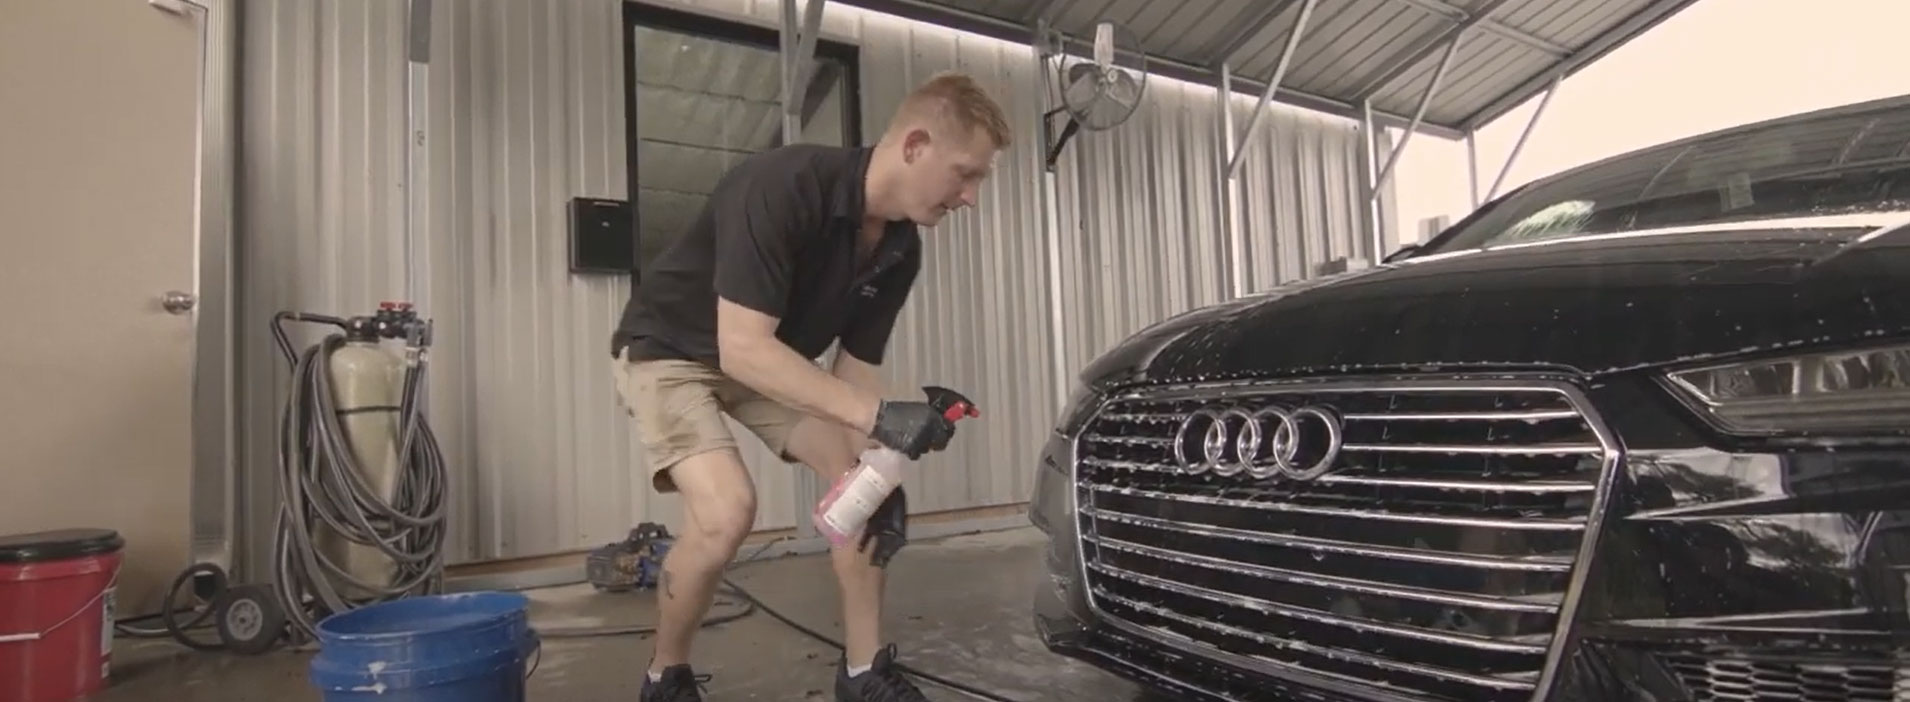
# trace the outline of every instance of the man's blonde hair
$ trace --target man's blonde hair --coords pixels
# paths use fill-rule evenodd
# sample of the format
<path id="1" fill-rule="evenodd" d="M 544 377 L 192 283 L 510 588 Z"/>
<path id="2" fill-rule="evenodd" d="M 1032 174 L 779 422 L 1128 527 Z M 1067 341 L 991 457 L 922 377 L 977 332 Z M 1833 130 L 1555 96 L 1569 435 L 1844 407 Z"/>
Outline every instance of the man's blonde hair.
<path id="1" fill-rule="evenodd" d="M 1011 144 L 1013 134 L 1002 108 L 973 77 L 957 71 L 944 71 L 936 74 L 909 94 L 898 109 L 891 128 L 904 128 L 911 123 L 922 120 L 934 120 L 972 134 L 977 129 L 991 139 L 997 148 L 1004 149 Z"/>

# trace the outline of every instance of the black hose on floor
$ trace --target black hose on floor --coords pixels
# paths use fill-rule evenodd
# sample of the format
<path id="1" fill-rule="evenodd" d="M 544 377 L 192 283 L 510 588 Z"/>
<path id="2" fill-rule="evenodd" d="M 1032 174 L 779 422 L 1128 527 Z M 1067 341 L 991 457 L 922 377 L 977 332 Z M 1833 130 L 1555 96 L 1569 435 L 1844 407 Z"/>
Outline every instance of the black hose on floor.
<path id="1" fill-rule="evenodd" d="M 744 618 L 758 611 L 765 613 L 794 630 L 838 650 L 845 650 L 843 644 L 799 623 L 764 603 L 745 589 L 725 577 L 720 582 L 718 603 L 722 601 L 720 596 L 726 594 L 736 597 L 742 606 L 738 611 L 704 619 L 699 628 L 706 628 Z M 599 636 L 640 635 L 655 634 L 655 625 L 575 628 L 537 628 L 542 638 L 579 638 Z M 940 677 L 896 662 L 897 667 L 910 676 L 978 698 L 995 702 L 1021 702 L 1001 695 Z M 783 537 L 763 544 L 748 556 L 737 560 L 725 569 L 725 573 L 761 561 L 761 555 L 770 548 L 789 537 Z"/>
<path id="2" fill-rule="evenodd" d="M 620 626 L 537 628 L 539 636 L 545 639 L 589 638 L 655 634 L 657 628 L 654 624 Z M 754 602 L 740 598 L 727 601 L 719 595 L 711 607 L 715 610 L 727 604 L 737 610 L 705 618 L 699 627 L 708 628 L 743 619 L 755 613 L 757 608 Z"/>
<path id="3" fill-rule="evenodd" d="M 196 578 L 203 576 L 213 578 L 212 590 L 221 590 L 225 587 L 223 570 L 207 564 L 199 564 L 184 570 L 175 577 L 167 591 L 163 609 L 157 614 L 116 621 L 114 625 L 116 634 L 143 639 L 171 638 L 185 647 L 202 652 L 223 651 L 223 643 L 215 638 L 209 641 L 191 636 L 188 632 L 215 628 L 212 621 L 214 614 L 212 602 L 208 599 L 203 606 L 176 607 L 175 602 L 179 593 L 193 583 Z M 152 619 L 159 619 L 159 628 L 142 628 L 137 624 Z M 180 621 L 181 615 L 190 615 L 190 619 Z"/>
<path id="4" fill-rule="evenodd" d="M 643 624 L 594 627 L 538 627 L 538 633 L 542 638 L 551 639 L 607 637 L 633 635 L 650 635 L 656 632 L 656 625 Z M 739 598 L 727 601 L 722 598 L 723 592 L 719 587 L 718 596 L 712 604 L 712 609 L 725 604 L 739 607 L 738 611 L 705 617 L 699 628 L 707 628 L 742 619 L 756 612 L 757 605 L 750 600 Z M 730 564 L 725 570 L 732 570 L 759 561 L 764 552 L 788 537 L 783 537 L 764 543 L 749 555 Z"/>
<path id="5" fill-rule="evenodd" d="M 758 609 L 791 628 L 831 647 L 841 650 L 845 648 L 843 644 L 797 622 L 787 616 L 763 603 L 746 590 L 726 578 L 721 582 L 736 594 L 752 604 Z M 1021 702 L 1016 700 L 985 690 L 937 676 L 898 662 L 894 665 L 905 673 L 921 680 L 961 692 L 980 699 L 996 702 Z"/>

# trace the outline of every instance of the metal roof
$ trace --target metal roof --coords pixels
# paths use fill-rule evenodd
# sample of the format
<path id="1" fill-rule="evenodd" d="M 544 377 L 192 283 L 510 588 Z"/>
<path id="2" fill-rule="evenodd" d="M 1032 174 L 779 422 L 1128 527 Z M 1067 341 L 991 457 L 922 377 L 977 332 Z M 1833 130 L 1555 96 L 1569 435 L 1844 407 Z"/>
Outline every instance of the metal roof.
<path id="1" fill-rule="evenodd" d="M 1555 79 L 1572 74 L 1697 0 L 1317 0 L 1274 100 L 1357 119 L 1363 102 L 1370 99 L 1375 119 L 1398 127 L 1409 124 L 1454 35 L 1461 41 L 1425 110 L 1420 129 L 1451 138 L 1481 126 L 1545 90 Z M 1022 43 L 1030 42 L 1037 19 L 1074 37 L 1092 38 L 1095 23 L 1107 19 L 1122 23 L 1138 37 L 1149 58 L 1149 73 L 1216 85 L 1222 63 L 1229 65 L 1235 90 L 1258 94 L 1272 76 L 1305 3 L 1300 0 L 835 0 L 844 3 Z"/>

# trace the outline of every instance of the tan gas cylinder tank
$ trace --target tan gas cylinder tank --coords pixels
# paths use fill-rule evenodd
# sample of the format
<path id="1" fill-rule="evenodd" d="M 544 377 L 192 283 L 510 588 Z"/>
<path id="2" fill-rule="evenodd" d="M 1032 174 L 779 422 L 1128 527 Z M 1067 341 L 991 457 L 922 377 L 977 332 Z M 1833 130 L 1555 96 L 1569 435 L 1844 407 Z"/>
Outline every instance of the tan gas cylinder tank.
<path id="1" fill-rule="evenodd" d="M 352 340 L 342 344 L 331 356 L 328 368 L 339 422 L 365 484 L 387 504 L 393 499 L 400 463 L 397 454 L 405 364 L 401 356 L 376 342 Z M 386 587 L 395 580 L 396 563 L 375 546 L 352 543 L 320 522 L 316 544 L 336 565 L 361 581 Z M 339 593 L 349 598 L 373 596 L 344 582 L 336 582 Z"/>

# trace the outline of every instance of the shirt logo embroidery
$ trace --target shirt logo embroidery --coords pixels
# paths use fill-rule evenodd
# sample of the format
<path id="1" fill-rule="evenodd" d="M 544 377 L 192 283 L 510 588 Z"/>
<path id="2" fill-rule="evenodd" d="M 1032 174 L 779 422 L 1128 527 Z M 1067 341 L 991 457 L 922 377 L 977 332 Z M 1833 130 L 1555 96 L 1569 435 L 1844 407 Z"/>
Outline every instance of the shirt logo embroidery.
<path id="1" fill-rule="evenodd" d="M 859 296 L 866 298 L 874 298 L 878 292 L 876 287 L 872 284 L 864 284 L 859 291 Z"/>

